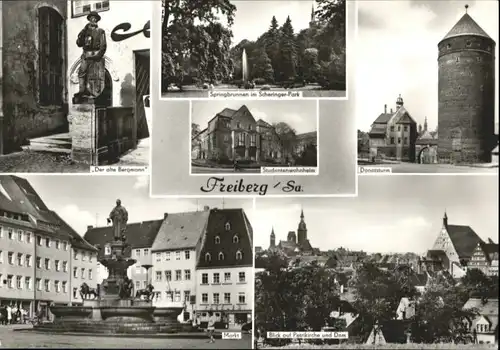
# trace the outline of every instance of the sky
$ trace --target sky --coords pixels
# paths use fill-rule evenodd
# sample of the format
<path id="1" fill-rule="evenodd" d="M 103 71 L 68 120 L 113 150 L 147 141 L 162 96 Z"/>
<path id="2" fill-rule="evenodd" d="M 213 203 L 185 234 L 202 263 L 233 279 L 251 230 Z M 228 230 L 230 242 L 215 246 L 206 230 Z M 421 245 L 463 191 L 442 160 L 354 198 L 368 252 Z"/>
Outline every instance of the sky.
<path id="1" fill-rule="evenodd" d="M 298 134 L 317 130 L 317 102 L 304 100 L 270 101 L 247 100 L 243 101 L 233 100 L 218 101 L 212 100 L 210 101 L 192 101 L 192 109 L 191 122 L 199 124 L 201 130 L 205 129 L 208 125 L 208 123 L 214 116 L 225 108 L 238 109 L 244 104 L 248 107 L 255 120 L 262 119 L 270 124 L 281 122 L 285 122 L 291 126 Z"/>
<path id="2" fill-rule="evenodd" d="M 236 1 L 229 1 L 237 7 L 234 23 L 232 27 L 233 35 L 233 46 L 237 44 L 244 39 L 254 41 L 268 29 L 273 15 L 275 16 L 280 27 L 289 15 L 296 34 L 301 30 L 309 27 L 311 9 L 314 2 L 310 0 L 290 1 L 286 0 L 272 1 L 261 1 L 238 0 Z"/>
<path id="3" fill-rule="evenodd" d="M 489 0 L 465 1 L 440 1 L 400 0 L 396 1 L 358 1 L 358 33 L 356 47 L 357 54 L 356 73 L 356 110 L 358 129 L 368 131 L 372 123 L 384 109 L 384 103 L 395 110 L 396 98 L 401 95 L 409 112 L 418 124 L 423 124 L 427 115 L 429 128 L 433 130 L 437 127 L 438 109 L 438 84 L 437 45 L 465 13 L 465 4 L 469 5 L 468 13 L 496 43 L 496 65 L 498 66 L 498 2 Z M 496 123 L 498 123 L 498 67 L 496 71 Z"/>
<path id="4" fill-rule="evenodd" d="M 149 176 L 143 176 L 110 175 L 94 176 L 81 175 L 77 176 L 66 175 L 58 176 L 33 176 L 24 176 L 30 183 L 48 207 L 59 214 L 70 226 L 83 236 L 86 231 L 88 225 L 99 226 L 107 226 L 106 220 L 115 205 L 116 199 L 121 199 L 123 206 L 127 209 L 129 216 L 128 223 L 162 219 L 165 213 L 171 213 L 201 210 L 207 205 L 213 208 L 243 208 L 251 223 L 253 219 L 253 200 L 236 198 L 209 198 L 195 199 L 191 198 L 179 199 L 163 199 L 149 198 Z"/>
<path id="5" fill-rule="evenodd" d="M 269 248 L 269 236 L 273 226 L 276 236 L 276 241 L 285 240 L 289 231 L 296 231 L 300 218 L 300 212 L 303 208 L 308 231 L 308 237 L 313 247 L 317 247 L 324 251 L 341 247 L 368 252 L 394 253 L 399 252 L 412 252 L 420 254 L 431 248 L 441 229 L 443 215 L 446 209 L 449 224 L 468 225 L 484 240 L 491 238 L 497 243 L 498 227 L 498 176 L 393 176 L 359 176 L 358 197 L 344 198 L 297 198 L 293 199 L 275 198 L 257 198 L 253 227 L 256 246 Z"/>

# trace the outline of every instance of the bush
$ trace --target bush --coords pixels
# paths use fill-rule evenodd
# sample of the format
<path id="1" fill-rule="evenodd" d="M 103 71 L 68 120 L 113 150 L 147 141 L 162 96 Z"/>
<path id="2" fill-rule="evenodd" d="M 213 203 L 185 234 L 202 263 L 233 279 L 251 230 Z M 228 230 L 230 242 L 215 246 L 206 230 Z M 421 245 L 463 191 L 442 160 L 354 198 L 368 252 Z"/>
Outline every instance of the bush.
<path id="1" fill-rule="evenodd" d="M 265 80 L 267 79 L 259 78 L 255 78 L 253 82 L 257 85 L 263 85 L 268 83 L 269 82 Z"/>

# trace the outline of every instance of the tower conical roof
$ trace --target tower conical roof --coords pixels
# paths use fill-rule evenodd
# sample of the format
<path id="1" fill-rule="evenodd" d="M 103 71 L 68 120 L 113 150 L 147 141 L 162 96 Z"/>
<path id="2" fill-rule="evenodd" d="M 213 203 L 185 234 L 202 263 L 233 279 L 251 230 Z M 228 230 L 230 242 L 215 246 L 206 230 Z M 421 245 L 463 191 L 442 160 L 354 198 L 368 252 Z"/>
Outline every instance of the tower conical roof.
<path id="1" fill-rule="evenodd" d="M 467 12 L 462 17 L 448 33 L 442 40 L 448 39 L 449 38 L 463 35 L 467 35 L 480 36 L 485 37 L 491 39 L 488 35 L 472 18 Z"/>

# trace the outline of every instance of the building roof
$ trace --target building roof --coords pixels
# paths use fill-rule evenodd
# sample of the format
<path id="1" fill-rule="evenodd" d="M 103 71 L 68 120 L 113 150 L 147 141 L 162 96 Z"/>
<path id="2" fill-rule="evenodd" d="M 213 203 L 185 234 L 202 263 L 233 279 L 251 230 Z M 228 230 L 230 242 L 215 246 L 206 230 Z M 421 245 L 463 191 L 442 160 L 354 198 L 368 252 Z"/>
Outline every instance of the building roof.
<path id="1" fill-rule="evenodd" d="M 491 262 L 495 257 L 498 259 L 499 247 L 500 246 L 496 243 L 488 243 L 480 242 L 479 244 L 487 259 Z"/>
<path id="2" fill-rule="evenodd" d="M 498 324 L 498 309 L 499 305 L 498 302 L 498 298 L 490 298 L 483 300 L 480 298 L 470 298 L 463 307 L 463 309 L 471 309 L 473 308 L 478 310 L 480 317 L 485 317 L 490 324 L 493 331 L 497 330 Z"/>
<path id="3" fill-rule="evenodd" d="M 472 255 L 474 250 L 478 244 L 478 243 L 483 242 L 482 240 L 474 231 L 470 226 L 456 225 L 447 225 L 446 228 L 450 238 L 460 259 L 465 258 L 470 258 Z"/>
<path id="4" fill-rule="evenodd" d="M 302 140 L 312 138 L 317 138 L 317 132 L 315 131 L 311 132 L 310 132 L 299 134 L 296 135 L 297 140 Z"/>
<path id="5" fill-rule="evenodd" d="M 256 120 L 258 121 L 256 122 L 258 126 L 271 127 L 273 126 L 262 119 L 258 119 L 260 120 Z"/>
<path id="6" fill-rule="evenodd" d="M 70 242 L 72 247 L 80 249 L 89 250 L 96 252 L 99 250 L 88 242 L 82 237 L 54 211 L 50 211 L 58 221 L 61 228 L 69 237 Z"/>
<path id="7" fill-rule="evenodd" d="M 250 223 L 243 209 L 210 209 L 210 213 L 206 229 L 202 239 L 200 253 L 198 259 L 197 268 L 217 268 L 226 267 L 249 266 L 253 266 L 253 231 Z M 237 261 L 236 256 L 239 250 L 242 254 L 242 259 Z M 218 257 L 221 252 L 223 253 L 223 259 L 219 261 Z M 235 243 L 233 240 L 236 235 L 239 240 Z M 205 259 L 208 252 L 210 255 L 210 260 Z M 229 223 L 229 229 L 226 229 L 226 223 Z M 216 237 L 220 240 L 216 243 Z"/>
<path id="8" fill-rule="evenodd" d="M 432 258 L 441 258 L 441 260 L 443 260 L 442 258 L 446 258 L 447 260 L 447 256 L 446 253 L 442 250 L 428 250 L 427 253 L 427 257 Z"/>
<path id="9" fill-rule="evenodd" d="M 387 124 L 390 120 L 394 114 L 395 113 L 381 113 L 373 123 L 382 124 Z"/>
<path id="10" fill-rule="evenodd" d="M 225 117 L 232 118 L 232 117 L 236 112 L 237 111 L 229 108 L 225 108 L 225 109 L 218 113 L 218 115 Z"/>
<path id="11" fill-rule="evenodd" d="M 195 248 L 200 241 L 207 224 L 210 212 L 208 210 L 202 211 L 179 213 L 167 213 L 152 245 L 152 251 L 159 251 L 170 250 Z"/>
<path id="12" fill-rule="evenodd" d="M 130 244 L 130 249 L 143 248 L 151 248 L 159 230 L 162 224 L 163 220 L 153 220 L 151 221 L 147 221 L 127 224 L 127 228 L 124 233 L 128 244 Z M 91 244 L 95 246 L 99 246 L 100 253 L 103 253 L 104 245 L 113 241 L 113 235 L 112 226 L 108 226 L 104 227 L 89 227 L 83 238 Z M 130 251 L 126 251 L 126 255 L 130 255 Z"/>
<path id="13" fill-rule="evenodd" d="M 491 39 L 485 31 L 474 21 L 470 15 L 466 13 L 455 25 L 446 35 L 442 40 L 442 41 L 453 37 L 465 35 L 479 36 L 484 37 Z"/>
<path id="14" fill-rule="evenodd" d="M 377 137 L 377 136 L 381 137 L 385 137 L 387 130 L 387 126 L 386 124 L 378 123 L 373 123 L 371 129 L 368 133 L 369 136 L 372 137 Z"/>

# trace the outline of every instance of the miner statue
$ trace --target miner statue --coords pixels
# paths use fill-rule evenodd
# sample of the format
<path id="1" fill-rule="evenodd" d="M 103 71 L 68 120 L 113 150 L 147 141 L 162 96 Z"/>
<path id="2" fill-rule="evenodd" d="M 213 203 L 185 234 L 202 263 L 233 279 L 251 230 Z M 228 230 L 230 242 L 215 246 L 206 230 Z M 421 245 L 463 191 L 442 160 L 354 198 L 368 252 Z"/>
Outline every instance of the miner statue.
<path id="1" fill-rule="evenodd" d="M 104 56 L 107 47 L 105 31 L 98 27 L 97 23 L 101 18 L 99 14 L 93 11 L 88 14 L 87 18 L 89 22 L 85 26 L 78 35 L 76 44 L 83 49 L 81 57 L 81 62 L 78 70 L 79 86 L 79 91 L 74 96 L 73 103 L 78 104 L 82 103 L 87 99 L 93 99 L 97 97 L 103 92 L 105 85 L 105 61 Z"/>
<path id="2" fill-rule="evenodd" d="M 121 200 L 117 199 L 115 208 L 111 212 L 107 221 L 108 223 L 112 223 L 113 227 L 113 236 L 115 241 L 123 240 L 125 230 L 127 225 L 128 217 L 128 213 L 126 209 L 121 205 Z"/>

